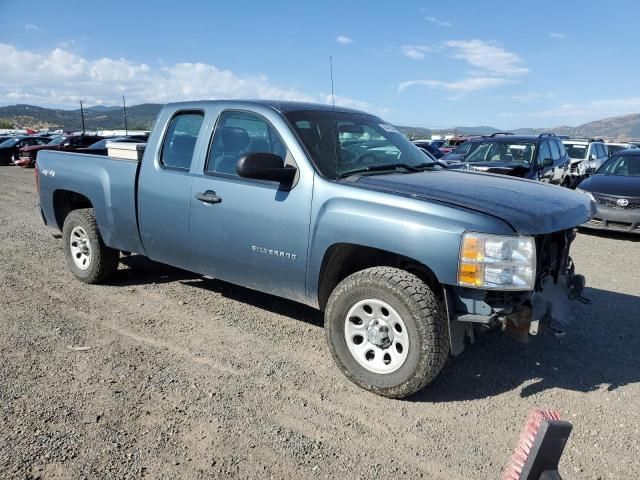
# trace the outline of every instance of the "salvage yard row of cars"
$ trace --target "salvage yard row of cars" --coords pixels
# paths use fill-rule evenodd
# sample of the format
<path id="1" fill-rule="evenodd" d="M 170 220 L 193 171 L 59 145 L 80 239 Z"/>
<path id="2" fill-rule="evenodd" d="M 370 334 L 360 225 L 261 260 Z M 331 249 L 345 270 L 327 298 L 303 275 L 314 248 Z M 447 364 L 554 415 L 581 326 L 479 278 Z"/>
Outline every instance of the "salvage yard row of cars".
<path id="1" fill-rule="evenodd" d="M 473 137 L 459 137 L 448 140 L 414 140 L 413 143 L 429 157 L 454 170 L 460 169 L 505 175 L 541 181 L 587 192 L 597 204 L 598 214 L 583 227 L 613 230 L 640 233 L 640 175 L 637 171 L 637 164 L 640 160 L 640 142 L 614 143 L 592 138 L 569 138 L 552 134 L 530 135 L 516 135 L 498 132 L 490 135 Z M 70 151 L 80 153 L 107 155 L 107 142 L 130 143 L 145 143 L 148 135 L 104 136 L 93 134 L 63 134 L 55 136 L 47 134 L 0 136 L 0 165 L 14 164 L 24 167 L 34 167 L 39 152 L 46 150 Z M 360 132 L 340 132 L 349 141 L 357 139 Z M 380 156 L 381 152 L 371 153 Z"/>
<path id="2" fill-rule="evenodd" d="M 548 134 L 533 136 L 513 135 L 509 133 L 496 133 L 491 135 L 469 138 L 462 142 L 456 140 L 457 147 L 445 154 L 438 156 L 431 153 L 435 147 L 424 140 L 413 141 L 416 145 L 451 169 L 461 169 L 500 174 L 541 181 L 574 189 L 588 194 L 595 202 L 598 210 L 594 218 L 582 227 L 640 233 L 640 143 L 614 143 L 592 138 L 570 138 Z M 443 141 L 438 140 L 434 145 L 439 145 Z"/>
<path id="3" fill-rule="evenodd" d="M 114 142 L 146 142 L 147 135 L 109 136 L 104 136 L 93 134 L 64 134 L 58 135 L 37 134 L 33 135 L 22 135 L 0 136 L 0 165 L 15 165 L 25 167 L 33 167 L 37 159 L 38 152 L 45 150 L 71 151 L 107 155 L 106 143 L 109 141 Z"/>

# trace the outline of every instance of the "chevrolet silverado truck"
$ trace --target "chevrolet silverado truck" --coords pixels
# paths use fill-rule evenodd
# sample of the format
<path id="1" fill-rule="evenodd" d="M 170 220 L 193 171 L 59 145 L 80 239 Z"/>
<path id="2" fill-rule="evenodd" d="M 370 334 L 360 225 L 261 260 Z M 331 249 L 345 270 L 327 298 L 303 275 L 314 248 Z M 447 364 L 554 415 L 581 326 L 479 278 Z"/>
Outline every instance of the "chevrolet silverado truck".
<path id="1" fill-rule="evenodd" d="M 41 214 L 45 224 L 60 232 L 68 268 L 79 280 L 89 283 L 105 282 L 117 270 L 121 254 L 137 253 L 159 262 L 316 307 L 324 312 L 326 341 L 337 366 L 353 383 L 383 396 L 402 398 L 422 389 L 439 374 L 449 355 L 459 355 L 477 332 L 497 327 L 525 339 L 566 313 L 572 299 L 580 298 L 585 278 L 576 274 L 569 252 L 576 226 L 588 222 L 596 208 L 587 195 L 547 184 L 480 172 L 450 170 L 432 160 L 387 122 L 375 116 L 349 109 L 303 103 L 270 101 L 201 101 L 168 104 L 160 112 L 140 161 L 67 152 L 43 151 L 38 157 L 36 174 Z"/>

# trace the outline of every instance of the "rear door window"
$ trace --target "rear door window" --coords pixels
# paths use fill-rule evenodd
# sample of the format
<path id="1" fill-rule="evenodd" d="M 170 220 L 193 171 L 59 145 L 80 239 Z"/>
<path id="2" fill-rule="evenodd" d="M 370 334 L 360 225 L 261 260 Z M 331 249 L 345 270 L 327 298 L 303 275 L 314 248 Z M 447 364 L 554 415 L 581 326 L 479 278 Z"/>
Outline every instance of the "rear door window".
<path id="1" fill-rule="evenodd" d="M 204 117 L 203 112 L 182 112 L 175 115 L 171 120 L 167 129 L 163 143 L 160 162 L 166 168 L 188 171 L 191 165 L 197 139 L 201 129 Z"/>

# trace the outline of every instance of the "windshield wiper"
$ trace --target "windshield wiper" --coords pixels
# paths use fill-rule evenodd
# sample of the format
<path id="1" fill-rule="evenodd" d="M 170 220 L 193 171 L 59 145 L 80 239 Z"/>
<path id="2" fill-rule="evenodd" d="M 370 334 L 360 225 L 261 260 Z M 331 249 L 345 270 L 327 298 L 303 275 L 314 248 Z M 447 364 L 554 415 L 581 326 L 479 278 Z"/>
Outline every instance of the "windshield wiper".
<path id="1" fill-rule="evenodd" d="M 373 172 L 377 172 L 393 170 L 400 168 L 412 173 L 419 172 L 438 164 L 434 162 L 413 165 L 406 163 L 396 163 L 373 165 L 344 172 L 339 175 L 342 178 L 360 173 Z"/>

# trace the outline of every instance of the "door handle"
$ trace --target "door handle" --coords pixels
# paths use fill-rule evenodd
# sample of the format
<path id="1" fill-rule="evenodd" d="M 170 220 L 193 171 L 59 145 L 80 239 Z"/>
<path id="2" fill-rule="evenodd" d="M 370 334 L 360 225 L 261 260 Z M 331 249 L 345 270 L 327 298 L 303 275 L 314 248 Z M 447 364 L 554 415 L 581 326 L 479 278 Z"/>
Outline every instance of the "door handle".
<path id="1" fill-rule="evenodd" d="M 221 197 L 217 195 L 215 191 L 209 190 L 207 190 L 207 191 L 199 193 L 196 194 L 196 199 L 205 203 L 215 204 L 220 203 L 221 203 L 222 199 Z"/>

